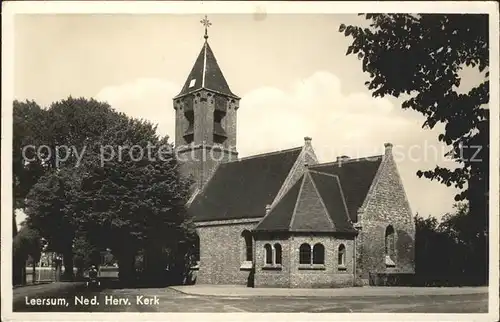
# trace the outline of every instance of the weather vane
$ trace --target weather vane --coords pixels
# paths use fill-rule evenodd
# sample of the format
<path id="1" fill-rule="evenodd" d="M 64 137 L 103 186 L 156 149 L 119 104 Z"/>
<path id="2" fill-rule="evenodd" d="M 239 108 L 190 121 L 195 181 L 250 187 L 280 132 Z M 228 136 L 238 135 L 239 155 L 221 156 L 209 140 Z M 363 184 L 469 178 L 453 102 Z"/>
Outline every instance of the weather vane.
<path id="1" fill-rule="evenodd" d="M 208 39 L 208 35 L 207 31 L 208 27 L 209 27 L 213 24 L 208 20 L 207 15 L 205 15 L 204 20 L 203 18 L 200 22 L 203 26 L 204 24 L 205 30 L 205 34 L 204 36 L 205 40 Z"/>

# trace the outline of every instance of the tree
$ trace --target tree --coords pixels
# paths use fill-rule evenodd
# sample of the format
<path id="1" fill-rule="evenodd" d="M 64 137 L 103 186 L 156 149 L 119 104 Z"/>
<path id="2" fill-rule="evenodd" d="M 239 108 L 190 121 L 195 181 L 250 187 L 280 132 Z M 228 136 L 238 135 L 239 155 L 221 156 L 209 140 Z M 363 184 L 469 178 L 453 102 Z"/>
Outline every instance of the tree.
<path id="1" fill-rule="evenodd" d="M 369 74 L 370 80 L 365 83 L 375 97 L 390 95 L 396 97 L 407 96 L 402 105 L 404 109 L 413 109 L 423 114 L 427 118 L 422 127 L 432 129 L 437 123 L 445 123 L 445 131 L 437 138 L 451 148 L 447 155 L 457 162 L 458 168 L 453 170 L 437 166 L 434 170 L 418 171 L 417 176 L 439 181 L 449 186 L 453 185 L 462 190 L 455 198 L 456 201 L 468 200 L 470 210 L 476 219 L 468 229 L 487 232 L 488 222 L 489 148 L 489 109 L 485 106 L 489 101 L 489 73 L 486 71 L 489 65 L 488 16 L 476 14 L 419 14 L 365 14 L 366 19 L 371 22 L 368 28 L 341 25 L 339 31 L 353 38 L 353 43 L 347 48 L 347 55 L 357 55 L 362 62 L 362 69 Z M 461 82 L 460 71 L 465 66 L 475 68 L 484 73 L 484 81 L 463 95 L 457 89 Z"/>
<path id="2" fill-rule="evenodd" d="M 77 224 L 74 219 L 72 206 L 77 206 L 70 200 L 73 195 L 70 190 L 75 189 L 79 182 L 78 163 L 86 151 L 88 145 L 101 138 L 103 132 L 114 124 L 117 120 L 126 118 L 123 114 L 116 112 L 107 104 L 91 99 L 69 97 L 53 104 L 47 109 L 42 109 L 36 102 L 29 101 L 22 103 L 14 100 L 14 151 L 13 155 L 14 191 L 17 209 L 27 207 L 28 222 L 30 226 L 38 229 L 50 243 L 53 249 L 64 254 L 65 272 L 68 278 L 73 274 L 73 261 L 72 246 Z"/>
<path id="3" fill-rule="evenodd" d="M 487 238 L 486 234 L 479 234 L 472 232 L 469 228 L 470 222 L 475 221 L 475 216 L 469 213 L 467 203 L 459 203 L 454 206 L 455 212 L 445 214 L 440 222 L 434 217 L 422 218 L 417 213 L 415 217 L 416 229 L 416 237 L 415 270 L 418 284 L 424 286 L 444 286 L 483 285 L 487 283 L 488 271 L 484 266 L 487 256 L 487 248 L 485 244 Z"/>
<path id="4" fill-rule="evenodd" d="M 44 173 L 45 169 L 40 159 L 35 157 L 36 153 L 36 148 L 41 145 L 46 141 L 47 132 L 46 119 L 46 112 L 35 101 L 28 101 L 24 102 L 14 101 L 13 106 L 13 174 L 14 209 L 24 208 L 24 200 L 30 189 Z M 30 145 L 35 149 L 22 149 Z M 45 151 L 42 150 L 42 160 L 45 156 Z"/>
<path id="5" fill-rule="evenodd" d="M 126 116 L 115 111 L 107 104 L 91 99 L 67 97 L 69 98 L 53 103 L 49 108 L 45 109 L 33 101 L 21 102 L 17 100 L 13 102 L 13 176 L 15 209 L 23 208 L 25 199 L 30 190 L 42 176 L 51 171 L 65 166 L 74 167 L 78 155 L 84 152 L 84 147 L 100 137 L 105 130 L 116 120 Z"/>
<path id="6" fill-rule="evenodd" d="M 102 246 L 111 248 L 119 263 L 120 279 L 127 282 L 134 279 L 135 254 L 144 249 L 144 257 L 147 274 L 152 277 L 164 272 L 166 264 L 165 250 L 175 248 L 185 235 L 185 226 L 188 218 L 185 206 L 188 196 L 189 183 L 180 176 L 173 148 L 166 138 L 159 138 L 156 134 L 156 127 L 150 123 L 133 119 L 127 119 L 119 122 L 104 133 L 103 140 L 94 144 L 87 154 L 82 166 L 83 174 L 80 189 L 75 195 L 80 209 L 77 213 L 82 230 L 92 232 L 100 238 L 98 244 Z"/>
<path id="7" fill-rule="evenodd" d="M 26 198 L 27 221 L 30 226 L 38 229 L 55 251 L 63 253 L 65 272 L 72 275 L 74 258 L 79 266 L 84 265 L 95 249 L 111 248 L 119 263 L 120 275 L 123 280 L 133 279 L 135 254 L 140 250 L 144 251 L 148 275 L 155 276 L 164 272 L 168 252 L 172 252 L 186 237 L 187 228 L 190 224 L 185 207 L 188 196 L 189 183 L 180 176 L 173 148 L 166 138 L 159 138 L 156 134 L 156 127 L 150 123 L 130 118 L 115 112 L 107 105 L 91 100 L 70 98 L 54 104 L 46 111 L 47 127 L 43 142 L 53 152 L 59 149 L 59 154 L 53 154 L 40 162 L 44 174 L 31 186 Z"/>
<path id="8" fill-rule="evenodd" d="M 74 174 L 67 170 L 50 172 L 41 178 L 30 191 L 26 199 L 26 205 L 27 223 L 29 227 L 35 228 L 47 239 L 50 249 L 55 252 L 63 254 L 63 258 L 65 270 L 65 278 L 71 279 L 73 272 L 73 243 L 77 227 L 77 223 L 73 213 L 73 208 L 74 204 L 71 203 L 71 193 L 72 185 L 77 184 L 77 178 Z"/>
<path id="9" fill-rule="evenodd" d="M 98 246 L 93 243 L 86 235 L 86 232 L 77 232 L 74 242 L 73 246 L 73 260 L 74 264 L 77 269 L 78 277 L 82 277 L 84 270 L 92 265 L 100 265 L 100 250 Z"/>
<path id="10" fill-rule="evenodd" d="M 440 232 L 446 235 L 453 248 L 449 253 L 453 261 L 451 265 L 458 270 L 455 273 L 468 277 L 468 280 L 477 283 L 487 283 L 488 275 L 488 266 L 483 264 L 488 262 L 487 232 L 477 232 L 469 227 L 474 227 L 474 223 L 477 219 L 474 215 L 470 213 L 468 205 L 464 203 L 455 204 L 455 213 L 451 214 L 445 214 L 439 227 Z"/>

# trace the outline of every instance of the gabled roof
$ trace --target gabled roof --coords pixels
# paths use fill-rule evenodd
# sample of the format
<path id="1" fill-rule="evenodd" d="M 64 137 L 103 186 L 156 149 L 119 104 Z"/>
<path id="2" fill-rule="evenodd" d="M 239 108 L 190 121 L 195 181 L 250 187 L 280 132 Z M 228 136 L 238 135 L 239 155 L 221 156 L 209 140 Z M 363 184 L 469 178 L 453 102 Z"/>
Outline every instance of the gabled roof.
<path id="1" fill-rule="evenodd" d="M 354 233 L 355 231 L 350 220 L 339 180 L 337 176 L 313 171 L 307 171 L 299 180 L 285 195 L 259 224 L 254 231 L 273 231 L 302 232 L 327 232 Z"/>
<path id="2" fill-rule="evenodd" d="M 196 91 L 202 89 L 202 88 L 238 98 L 235 94 L 232 93 L 224 76 L 218 64 L 214 54 L 207 41 L 206 40 L 183 87 L 180 93 L 176 97 L 188 94 Z"/>
<path id="3" fill-rule="evenodd" d="M 271 204 L 279 191 L 301 152 L 302 147 L 286 150 L 244 158 L 239 160 L 220 164 L 212 177 L 201 192 L 195 197 L 188 210 L 196 222 L 220 220 L 264 217 L 266 205 Z"/>
<path id="4" fill-rule="evenodd" d="M 343 160 L 331 163 L 312 165 L 311 164 L 310 169 L 316 171 L 338 176 L 342 187 L 342 189 L 349 214 L 352 222 L 357 222 L 357 214 L 358 210 L 362 205 L 367 196 L 368 192 L 382 161 L 383 155 L 355 159 Z"/>

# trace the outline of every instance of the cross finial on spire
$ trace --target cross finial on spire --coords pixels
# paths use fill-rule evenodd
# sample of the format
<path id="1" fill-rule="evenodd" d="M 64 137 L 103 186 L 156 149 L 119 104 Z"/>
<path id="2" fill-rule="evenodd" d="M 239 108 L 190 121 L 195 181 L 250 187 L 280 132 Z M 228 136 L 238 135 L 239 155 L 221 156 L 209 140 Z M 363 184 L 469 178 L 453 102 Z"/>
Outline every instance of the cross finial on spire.
<path id="1" fill-rule="evenodd" d="M 208 20 L 207 15 L 205 15 L 204 19 L 203 19 L 199 22 L 204 25 L 205 29 L 205 33 L 204 37 L 206 41 L 208 39 L 208 35 L 207 31 L 208 27 L 209 27 L 213 24 Z"/>

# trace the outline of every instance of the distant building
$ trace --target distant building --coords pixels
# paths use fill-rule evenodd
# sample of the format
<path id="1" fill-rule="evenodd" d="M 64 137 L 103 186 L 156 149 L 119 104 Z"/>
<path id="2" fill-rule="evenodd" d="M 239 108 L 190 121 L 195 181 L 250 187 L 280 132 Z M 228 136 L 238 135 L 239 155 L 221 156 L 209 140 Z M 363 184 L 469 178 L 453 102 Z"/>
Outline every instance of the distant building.
<path id="1" fill-rule="evenodd" d="M 196 282 L 204 284 L 245 284 L 257 287 L 332 287 L 353 285 L 356 279 L 367 284 L 369 272 L 414 272 L 414 248 L 415 226 L 406 195 L 392 153 L 392 144 L 385 143 L 385 154 L 361 159 L 342 157 L 331 163 L 318 164 L 311 142 L 311 138 L 305 137 L 303 146 L 239 159 L 236 147 L 237 114 L 240 98 L 231 91 L 205 35 L 205 42 L 181 91 L 173 100 L 176 113 L 175 145 L 180 159 L 182 173 L 194 179 L 193 195 L 189 205 L 189 212 L 194 216 L 199 238 L 199 269 Z"/>

